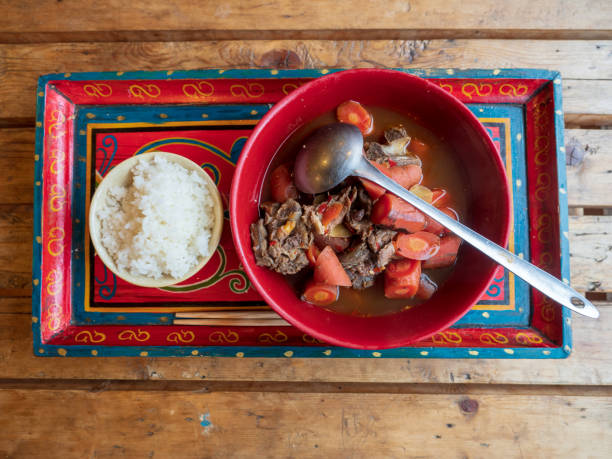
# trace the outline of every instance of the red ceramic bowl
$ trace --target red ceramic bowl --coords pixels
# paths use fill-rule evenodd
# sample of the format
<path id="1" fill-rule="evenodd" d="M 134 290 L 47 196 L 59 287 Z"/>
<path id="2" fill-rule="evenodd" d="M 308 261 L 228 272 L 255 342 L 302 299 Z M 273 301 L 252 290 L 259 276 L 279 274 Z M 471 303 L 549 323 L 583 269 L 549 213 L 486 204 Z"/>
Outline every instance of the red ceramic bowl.
<path id="1" fill-rule="evenodd" d="M 425 338 L 450 326 L 463 316 L 482 295 L 492 279 L 496 265 L 490 259 L 464 243 L 461 248 L 457 263 L 451 276 L 426 304 L 399 313 L 375 317 L 357 317 L 335 313 L 301 301 L 282 276 L 270 270 L 257 266 L 251 246 L 249 225 L 257 220 L 260 194 L 268 166 L 281 144 L 298 128 L 324 113 L 333 110 L 344 101 L 352 99 L 367 105 L 379 106 L 418 117 L 420 123 L 447 141 L 464 166 L 471 199 L 468 203 L 468 226 L 502 246 L 506 244 L 510 226 L 510 206 L 509 189 L 502 161 L 484 127 L 464 104 L 438 86 L 418 77 L 396 71 L 377 69 L 357 69 L 330 74 L 308 83 L 291 93 L 274 106 L 259 122 L 242 151 L 233 180 L 230 202 L 231 227 L 238 254 L 251 281 L 270 306 L 285 319 L 306 333 L 333 345 L 364 349 L 380 349 L 404 346 Z"/>

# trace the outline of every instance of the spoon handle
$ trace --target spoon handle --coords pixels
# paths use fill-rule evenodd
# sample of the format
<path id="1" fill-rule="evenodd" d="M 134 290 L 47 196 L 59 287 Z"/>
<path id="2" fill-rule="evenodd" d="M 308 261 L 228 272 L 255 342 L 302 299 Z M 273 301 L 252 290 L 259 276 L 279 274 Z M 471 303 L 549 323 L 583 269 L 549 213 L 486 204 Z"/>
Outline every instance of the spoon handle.
<path id="1" fill-rule="evenodd" d="M 376 183 L 409 203 L 444 226 L 465 241 L 555 301 L 580 314 L 593 318 L 599 318 L 599 311 L 592 303 L 573 289 L 550 274 L 513 254 L 464 225 L 446 215 L 435 207 L 416 196 L 386 176 L 364 159 L 353 173 L 356 175 Z"/>

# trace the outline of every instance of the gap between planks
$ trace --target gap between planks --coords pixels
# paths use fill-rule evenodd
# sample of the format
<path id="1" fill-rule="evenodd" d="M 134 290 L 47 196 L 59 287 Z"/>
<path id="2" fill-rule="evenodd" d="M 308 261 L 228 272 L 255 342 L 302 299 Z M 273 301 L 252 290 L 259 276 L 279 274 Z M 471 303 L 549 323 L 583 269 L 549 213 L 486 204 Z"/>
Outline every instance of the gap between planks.
<path id="1" fill-rule="evenodd" d="M 232 392 L 248 392 L 331 394 L 335 393 L 342 394 L 442 394 L 465 395 L 479 394 L 483 395 L 504 393 L 514 395 L 607 396 L 612 397 L 612 386 L 559 385 L 503 384 L 412 383 L 350 382 L 335 383 L 331 382 L 246 381 L 186 381 L 182 380 L 144 381 L 79 379 L 0 379 L 0 390 L 41 390 L 103 392 L 110 391 L 184 392 L 207 393 Z"/>

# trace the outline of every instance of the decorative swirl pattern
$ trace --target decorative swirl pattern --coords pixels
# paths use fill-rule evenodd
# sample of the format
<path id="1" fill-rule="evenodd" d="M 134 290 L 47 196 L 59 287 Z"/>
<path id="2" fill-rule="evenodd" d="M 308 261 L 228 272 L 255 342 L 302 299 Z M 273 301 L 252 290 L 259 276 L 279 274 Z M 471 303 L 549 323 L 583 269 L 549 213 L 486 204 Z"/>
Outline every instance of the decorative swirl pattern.
<path id="1" fill-rule="evenodd" d="M 157 98 L 161 93 L 161 89 L 157 85 L 153 84 L 147 84 L 143 85 L 133 85 L 129 86 L 128 90 L 131 95 L 135 97 L 143 99 L 146 97 L 153 98 Z"/>
<path id="2" fill-rule="evenodd" d="M 534 143 L 535 149 L 534 161 L 536 165 L 541 166 L 549 163 L 549 151 L 550 141 L 548 135 L 541 135 L 536 138 Z"/>
<path id="3" fill-rule="evenodd" d="M 80 332 L 75 336 L 74 341 L 78 343 L 100 343 L 106 340 L 106 334 L 94 330 L 93 335 L 89 330 L 85 330 Z"/>
<path id="4" fill-rule="evenodd" d="M 167 335 L 165 339 L 169 342 L 177 343 L 190 343 L 195 340 L 195 335 L 192 331 L 186 330 L 181 330 L 178 332 L 173 332 Z"/>
<path id="5" fill-rule="evenodd" d="M 543 340 L 541 337 L 531 333 L 519 332 L 521 333 L 517 333 L 515 337 L 515 341 L 520 344 L 526 345 L 527 344 L 539 344 L 543 342 Z"/>
<path id="6" fill-rule="evenodd" d="M 64 133 L 59 128 L 67 121 L 64 114 L 58 110 L 51 111 L 50 119 L 51 123 L 48 128 L 48 133 L 51 138 L 55 139 Z"/>
<path id="7" fill-rule="evenodd" d="M 216 331 L 211 333 L 208 338 L 209 342 L 218 344 L 225 343 L 236 343 L 239 339 L 239 335 L 235 332 L 230 330 L 226 333 L 221 331 Z"/>
<path id="8" fill-rule="evenodd" d="M 47 246 L 47 250 L 50 255 L 55 257 L 63 253 L 64 249 L 64 243 L 65 233 L 64 229 L 58 227 L 54 227 L 49 230 L 48 236 L 49 240 Z"/>
<path id="9" fill-rule="evenodd" d="M 50 192 L 49 207 L 52 212 L 58 212 L 63 209 L 66 205 L 65 196 L 66 198 L 66 191 L 62 185 L 57 184 L 53 184 L 50 188 Z"/>
<path id="10" fill-rule="evenodd" d="M 62 316 L 62 312 L 60 307 L 57 303 L 52 303 L 48 308 L 48 316 L 46 321 L 47 323 L 47 329 L 52 332 L 57 331 L 61 326 Z"/>
<path id="11" fill-rule="evenodd" d="M 439 86 L 443 89 L 452 94 L 453 92 L 453 86 L 450 84 L 444 83 L 440 83 Z"/>
<path id="12" fill-rule="evenodd" d="M 111 86 L 107 84 L 103 83 L 95 83 L 91 84 L 85 84 L 83 87 L 83 91 L 89 96 L 99 98 L 106 98 L 111 96 L 113 91 Z"/>
<path id="13" fill-rule="evenodd" d="M 537 235 L 538 241 L 542 243 L 547 243 L 551 241 L 552 237 L 551 216 L 548 214 L 541 214 L 537 219 L 536 223 Z"/>
<path id="14" fill-rule="evenodd" d="M 484 344 L 505 344 L 509 342 L 508 338 L 504 335 L 498 332 L 489 332 L 483 333 L 480 337 L 480 342 Z"/>
<path id="15" fill-rule="evenodd" d="M 182 90 L 185 95 L 190 98 L 199 99 L 210 97 L 214 94 L 214 86 L 210 83 L 206 81 L 200 81 L 196 84 L 192 83 L 183 84 Z"/>
<path id="16" fill-rule="evenodd" d="M 140 342 L 144 342 L 150 340 L 150 333 L 144 330 L 137 329 L 137 331 L 129 330 L 124 330 L 118 334 L 118 340 L 123 341 L 132 341 L 134 340 Z"/>
<path id="17" fill-rule="evenodd" d="M 96 150 L 96 155 L 99 151 L 104 155 L 98 171 L 102 177 L 107 172 L 112 162 L 117 151 L 118 145 L 117 140 L 114 135 L 110 134 L 104 137 L 101 142 L 102 146 Z M 112 153 L 109 155 L 106 149 L 112 147 Z"/>
<path id="18" fill-rule="evenodd" d="M 490 95 L 493 89 L 491 84 L 485 83 L 481 83 L 479 86 L 474 83 L 464 83 L 461 90 L 463 94 L 471 100 L 475 94 L 476 95 L 482 97 Z"/>
<path id="19" fill-rule="evenodd" d="M 259 83 L 255 83 L 251 82 L 247 86 L 240 84 L 235 84 L 230 86 L 230 91 L 233 97 L 240 97 L 257 98 L 263 96 L 265 90 L 263 85 Z"/>
<path id="20" fill-rule="evenodd" d="M 507 83 L 503 83 L 499 88 L 499 93 L 502 95 L 509 96 L 511 95 L 516 97 L 521 96 L 525 96 L 528 91 L 527 85 L 523 84 L 518 84 L 517 86 Z"/>
<path id="21" fill-rule="evenodd" d="M 294 90 L 298 88 L 298 85 L 294 83 L 285 83 L 284 85 L 283 83 L 282 89 L 281 89 L 284 94 L 287 95 Z"/>
<path id="22" fill-rule="evenodd" d="M 51 296 L 53 296 L 60 292 L 61 287 L 62 275 L 60 269 L 52 269 L 49 273 L 46 278 L 47 285 L 46 286 L 46 292 Z"/>
<path id="23" fill-rule="evenodd" d="M 218 246 L 217 250 L 220 260 L 220 264 L 215 273 L 208 278 L 194 284 L 178 286 L 163 287 L 162 290 L 173 292 L 185 292 L 198 290 L 209 287 L 228 277 L 232 277 L 229 282 L 229 286 L 232 292 L 238 294 L 244 293 L 250 288 L 251 284 L 245 273 L 241 270 L 237 269 L 224 272 L 227 262 L 225 252 L 222 246 Z"/>
<path id="24" fill-rule="evenodd" d="M 116 275 L 109 270 L 107 268 L 104 264 L 103 266 L 104 272 L 104 278 L 100 279 L 96 277 L 94 277 L 96 283 L 101 284 L 98 292 L 99 292 L 100 297 L 106 300 L 109 300 L 113 298 L 116 292 L 117 284 L 117 279 Z M 109 272 L 112 279 L 112 285 L 106 285 L 108 280 Z"/>
<path id="25" fill-rule="evenodd" d="M 214 164 L 210 163 L 205 163 L 201 165 L 201 168 L 207 171 L 211 172 L 214 183 L 218 186 L 220 181 L 221 175 L 219 168 Z"/>
<path id="26" fill-rule="evenodd" d="M 65 158 L 65 154 L 63 151 L 56 149 L 52 149 L 49 154 L 49 156 L 52 160 L 50 163 L 49 169 L 51 173 L 51 174 L 56 175 L 58 174 L 58 163 L 62 164 L 61 163 Z"/>
<path id="27" fill-rule="evenodd" d="M 547 202 L 547 194 L 549 191 L 552 181 L 550 174 L 546 172 L 540 172 L 536 179 L 536 187 L 534 193 L 537 200 L 541 202 Z"/>
<path id="28" fill-rule="evenodd" d="M 432 341 L 436 344 L 446 344 L 444 343 L 458 344 L 462 342 L 462 337 L 456 332 L 446 331 L 444 332 L 439 332 L 432 336 Z"/>
<path id="29" fill-rule="evenodd" d="M 303 334 L 302 336 L 302 340 L 306 343 L 311 344 L 324 344 L 324 342 L 319 340 L 316 338 L 312 336 L 307 334 Z"/>
<path id="30" fill-rule="evenodd" d="M 288 336 L 281 331 L 277 329 L 274 334 L 268 333 L 263 333 L 258 336 L 257 341 L 261 343 L 270 343 L 274 342 L 276 343 L 280 343 L 284 342 L 288 340 Z"/>

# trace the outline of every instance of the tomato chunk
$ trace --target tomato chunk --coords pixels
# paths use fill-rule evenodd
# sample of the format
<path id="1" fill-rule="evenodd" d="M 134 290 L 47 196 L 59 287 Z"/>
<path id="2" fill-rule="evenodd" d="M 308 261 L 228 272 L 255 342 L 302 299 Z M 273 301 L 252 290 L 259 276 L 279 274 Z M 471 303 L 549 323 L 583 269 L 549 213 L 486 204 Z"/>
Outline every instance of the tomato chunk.
<path id="1" fill-rule="evenodd" d="M 450 194 L 445 189 L 439 188 L 433 188 L 432 191 L 432 199 L 431 204 L 439 208 L 447 207 L 450 201 Z"/>
<path id="2" fill-rule="evenodd" d="M 427 260 L 436 254 L 440 248 L 440 238 L 434 234 L 422 231 L 410 234 L 399 234 L 396 238 L 395 242 L 396 252 L 403 257 L 415 260 Z"/>
<path id="3" fill-rule="evenodd" d="M 373 207 L 371 215 L 371 219 L 373 223 L 413 232 L 422 231 L 426 226 L 427 221 L 425 215 L 410 204 L 390 193 L 386 193 L 377 200 Z"/>
<path id="4" fill-rule="evenodd" d="M 462 241 L 459 237 L 453 234 L 448 234 L 440 238 L 440 248 L 437 254 L 423 262 L 423 268 L 426 269 L 447 267 L 452 265 L 456 262 L 457 253 Z"/>
<path id="5" fill-rule="evenodd" d="M 412 298 L 417 292 L 420 280 L 421 272 L 421 262 L 416 260 L 396 260 L 389 263 L 385 271 L 384 290 L 386 298 Z"/>
<path id="6" fill-rule="evenodd" d="M 298 192 L 293 182 L 289 168 L 286 164 L 282 164 L 273 171 L 270 176 L 270 182 L 272 198 L 277 202 L 282 203 L 289 199 L 296 199 L 298 196 Z"/>
<path id="7" fill-rule="evenodd" d="M 339 287 L 336 285 L 332 285 L 321 282 L 317 282 L 313 279 L 310 279 L 306 285 L 302 298 L 303 301 L 320 306 L 327 306 L 337 301 L 339 294 Z"/>
<path id="8" fill-rule="evenodd" d="M 306 252 L 306 255 L 308 260 L 311 267 L 313 267 L 316 265 L 316 261 L 320 253 L 319 249 L 313 241 L 309 247 Z"/>
<path id="9" fill-rule="evenodd" d="M 332 285 L 336 285 L 348 287 L 352 286 L 352 282 L 341 264 L 332 248 L 327 245 L 321 252 L 317 258 L 314 273 L 314 280 L 318 282 L 323 282 Z"/>
<path id="10" fill-rule="evenodd" d="M 436 221 L 431 218 L 427 216 L 427 225 L 425 231 L 438 235 L 442 235 L 449 232 L 445 227 Z M 448 207 L 440 209 L 440 210 L 447 215 L 455 220 L 458 220 L 458 216 L 456 212 L 452 209 Z"/>
<path id="11" fill-rule="evenodd" d="M 339 105 L 337 108 L 336 114 L 339 121 L 345 123 L 352 124 L 359 128 L 364 136 L 370 133 L 373 128 L 373 119 L 369 112 L 359 103 L 352 100 L 348 100 Z"/>
<path id="12" fill-rule="evenodd" d="M 322 215 L 321 220 L 322 225 L 327 227 L 331 222 L 338 218 L 341 213 L 343 209 L 343 204 L 336 202 L 326 207 Z"/>

